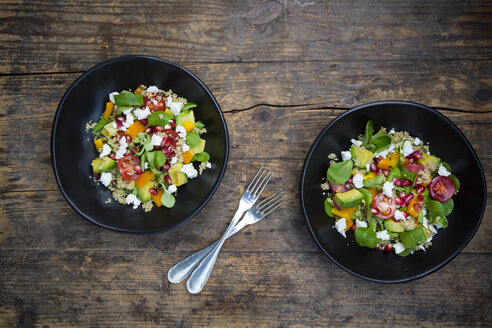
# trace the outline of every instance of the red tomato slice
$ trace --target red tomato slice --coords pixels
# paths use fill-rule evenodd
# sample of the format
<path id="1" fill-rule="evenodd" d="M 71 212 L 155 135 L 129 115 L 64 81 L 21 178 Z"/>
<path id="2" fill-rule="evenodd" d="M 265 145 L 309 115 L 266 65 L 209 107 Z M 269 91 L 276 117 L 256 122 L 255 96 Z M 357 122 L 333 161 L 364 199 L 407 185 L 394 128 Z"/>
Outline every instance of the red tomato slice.
<path id="1" fill-rule="evenodd" d="M 409 163 L 404 165 L 406 169 L 410 172 L 416 172 L 424 170 L 426 168 L 422 165 L 418 164 L 413 164 Z"/>
<path id="2" fill-rule="evenodd" d="M 137 179 L 140 175 L 142 171 L 140 166 L 141 164 L 140 160 L 136 157 L 131 155 L 127 155 L 118 160 L 117 166 L 124 180 L 131 181 Z"/>
<path id="3" fill-rule="evenodd" d="M 376 211 L 375 215 L 382 219 L 387 219 L 393 217 L 395 212 L 395 206 L 396 202 L 394 197 L 389 197 L 386 195 L 382 193 L 380 193 L 375 196 L 372 202 L 372 209 Z"/>
<path id="4" fill-rule="evenodd" d="M 429 186 L 429 190 L 431 198 L 440 202 L 445 202 L 449 200 L 453 196 L 456 191 L 456 187 L 454 181 L 448 177 L 444 176 L 439 176 L 434 178 Z"/>
<path id="5" fill-rule="evenodd" d="M 160 111 L 164 111 L 165 109 L 165 101 L 166 100 L 162 99 L 158 101 L 154 98 L 149 98 L 145 96 L 143 98 L 144 103 L 144 107 L 147 106 L 151 112 Z"/>

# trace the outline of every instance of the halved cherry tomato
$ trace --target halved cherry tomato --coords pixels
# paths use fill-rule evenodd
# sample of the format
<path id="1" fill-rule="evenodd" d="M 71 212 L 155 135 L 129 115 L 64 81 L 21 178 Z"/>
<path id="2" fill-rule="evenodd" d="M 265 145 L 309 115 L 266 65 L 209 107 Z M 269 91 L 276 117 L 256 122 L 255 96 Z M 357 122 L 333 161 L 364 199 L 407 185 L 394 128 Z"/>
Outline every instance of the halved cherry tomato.
<path id="1" fill-rule="evenodd" d="M 151 98 L 150 98 L 146 96 L 143 97 L 144 107 L 147 106 L 151 112 L 160 111 L 164 111 L 165 109 L 165 100 L 163 99 L 159 100 L 159 101 L 153 97 Z"/>
<path id="2" fill-rule="evenodd" d="M 440 202 L 445 202 L 449 200 L 453 195 L 456 191 L 456 187 L 454 181 L 448 177 L 444 176 L 439 176 L 434 178 L 429 186 L 429 190 L 431 198 Z"/>
<path id="3" fill-rule="evenodd" d="M 395 212 L 395 206 L 396 202 L 394 197 L 389 197 L 386 195 L 382 193 L 380 193 L 375 196 L 372 202 L 372 209 L 375 209 L 376 211 L 375 215 L 382 219 L 387 219 L 393 217 Z"/>
<path id="4" fill-rule="evenodd" d="M 423 170 L 426 168 L 422 165 L 418 164 L 416 164 L 409 163 L 404 165 L 406 169 L 410 172 L 418 172 Z"/>
<path id="5" fill-rule="evenodd" d="M 117 166 L 124 180 L 130 181 L 134 180 L 138 178 L 142 172 L 140 159 L 134 156 L 130 155 L 127 155 L 118 160 Z"/>

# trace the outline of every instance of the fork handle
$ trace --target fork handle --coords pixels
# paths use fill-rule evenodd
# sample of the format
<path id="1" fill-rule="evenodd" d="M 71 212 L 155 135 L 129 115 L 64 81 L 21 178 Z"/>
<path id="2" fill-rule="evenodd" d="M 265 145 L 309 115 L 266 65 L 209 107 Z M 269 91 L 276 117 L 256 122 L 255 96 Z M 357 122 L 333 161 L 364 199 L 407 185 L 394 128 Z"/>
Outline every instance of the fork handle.
<path id="1" fill-rule="evenodd" d="M 207 254 L 203 260 L 198 265 L 191 275 L 187 282 L 187 288 L 190 293 L 195 294 L 200 292 L 208 281 L 209 277 L 214 266 L 221 247 L 240 218 L 244 213 L 246 209 L 239 208 L 236 212 L 228 227 L 226 231 L 218 241 L 216 245 L 211 252 Z"/>
<path id="2" fill-rule="evenodd" d="M 170 282 L 176 284 L 182 282 L 192 271 L 209 252 L 218 244 L 219 240 L 218 240 L 213 243 L 207 247 L 201 250 L 196 252 L 179 262 L 169 269 L 167 277 Z M 239 221 L 234 227 L 227 236 L 226 239 L 237 233 L 239 231 L 247 225 L 243 221 Z"/>

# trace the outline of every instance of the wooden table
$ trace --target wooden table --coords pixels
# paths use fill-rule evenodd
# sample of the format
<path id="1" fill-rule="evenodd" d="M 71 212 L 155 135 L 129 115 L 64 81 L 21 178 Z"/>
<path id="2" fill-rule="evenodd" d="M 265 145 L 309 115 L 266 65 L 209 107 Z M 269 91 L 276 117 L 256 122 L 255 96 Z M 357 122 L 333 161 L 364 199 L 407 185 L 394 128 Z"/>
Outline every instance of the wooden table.
<path id="1" fill-rule="evenodd" d="M 0 327 L 60 327 L 64 326 L 109 327 L 165 326 L 268 327 L 352 326 L 377 327 L 491 326 L 492 211 L 490 201 L 476 236 L 456 258 L 437 272 L 413 282 L 389 285 L 372 283 L 351 275 L 334 264 L 316 247 L 305 226 L 298 200 L 300 173 L 308 148 L 325 125 L 352 107 L 372 101 L 394 99 L 412 101 L 434 107 L 453 121 L 466 135 L 480 158 L 490 190 L 492 169 L 492 5 L 486 1 L 317 1 L 313 0 L 275 1 L 83 1 L 1 1 L 0 7 L 0 164 Z M 191 221 L 169 232 L 142 235 L 118 233 L 97 226 L 80 217 L 63 198 L 53 176 L 49 150 L 52 122 L 58 103 L 67 88 L 82 73 L 99 62 L 125 54 L 149 54 L 182 64 L 203 80 L 217 98 L 227 121 L 231 143 L 229 164 L 222 183 L 210 203 Z M 235 210 L 243 186 L 261 163 L 277 170 L 270 188 L 284 187 L 290 197 L 287 203 L 264 221 L 249 227 L 226 243 L 206 288 L 199 295 L 189 295 L 184 284 L 168 284 L 165 272 L 178 261 L 220 237 Z"/>

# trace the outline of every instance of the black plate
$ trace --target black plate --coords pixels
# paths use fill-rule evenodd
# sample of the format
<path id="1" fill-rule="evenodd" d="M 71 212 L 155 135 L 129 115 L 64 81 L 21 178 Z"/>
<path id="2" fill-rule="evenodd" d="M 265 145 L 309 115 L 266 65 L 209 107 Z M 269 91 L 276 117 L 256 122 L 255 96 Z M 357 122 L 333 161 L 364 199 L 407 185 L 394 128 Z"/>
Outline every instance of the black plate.
<path id="1" fill-rule="evenodd" d="M 152 232 L 170 229 L 189 220 L 200 211 L 211 198 L 221 181 L 226 168 L 229 142 L 226 124 L 219 106 L 212 94 L 202 82 L 189 71 L 178 65 L 158 58 L 145 56 L 126 56 L 113 59 L 93 67 L 74 82 L 60 101 L 54 120 L 51 138 L 51 154 L 54 171 L 58 184 L 63 194 L 72 207 L 85 218 L 99 225 L 119 231 L 132 232 Z M 195 114 L 197 119 L 205 123 L 208 132 L 203 137 L 206 141 L 206 151 L 210 154 L 213 167 L 183 186 L 179 187 L 176 203 L 172 209 L 154 207 L 151 211 L 146 213 L 140 208 L 136 210 L 129 206 L 119 204 L 113 200 L 109 205 L 104 202 L 112 195 L 104 186 L 96 184 L 91 178 L 92 172 L 90 163 L 97 155 L 93 142 L 93 134 L 85 131 L 86 123 L 90 121 L 97 122 L 101 115 L 108 100 L 108 94 L 115 91 L 134 89 L 140 84 L 156 86 L 164 90 L 172 89 L 176 94 L 198 104 Z"/>
<path id="2" fill-rule="evenodd" d="M 317 244 L 328 257 L 345 270 L 357 276 L 371 281 L 389 283 L 405 282 L 422 277 L 440 268 L 456 256 L 472 238 L 480 225 L 486 204 L 486 189 L 483 171 L 478 159 L 471 146 L 461 131 L 447 118 L 433 109 L 413 103 L 388 101 L 368 104 L 357 107 L 341 115 L 328 124 L 316 139 L 307 156 L 302 172 L 300 190 L 301 207 L 309 230 Z M 381 127 L 393 128 L 397 131 L 407 131 L 412 135 L 430 143 L 431 154 L 438 156 L 451 165 L 453 174 L 457 176 L 461 183 L 460 192 L 453 197 L 455 204 L 452 214 L 448 217 L 449 225 L 447 229 L 441 229 L 432 241 L 434 245 L 426 251 L 420 251 L 406 257 L 401 257 L 393 253 L 388 254 L 359 246 L 355 241 L 352 233 L 348 232 L 345 240 L 334 228 L 334 219 L 330 218 L 324 213 L 323 202 L 326 197 L 322 195 L 320 185 L 329 165 L 327 155 L 333 152 L 339 156 L 341 151 L 349 148 L 351 139 L 364 133 L 365 124 L 370 118 L 373 122 L 375 131 Z"/>

